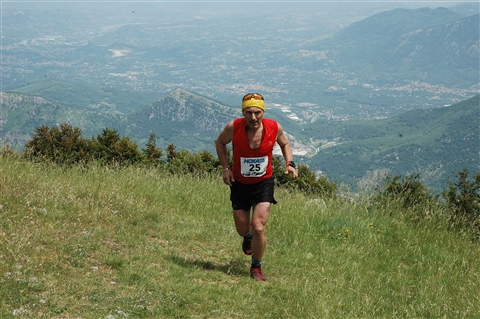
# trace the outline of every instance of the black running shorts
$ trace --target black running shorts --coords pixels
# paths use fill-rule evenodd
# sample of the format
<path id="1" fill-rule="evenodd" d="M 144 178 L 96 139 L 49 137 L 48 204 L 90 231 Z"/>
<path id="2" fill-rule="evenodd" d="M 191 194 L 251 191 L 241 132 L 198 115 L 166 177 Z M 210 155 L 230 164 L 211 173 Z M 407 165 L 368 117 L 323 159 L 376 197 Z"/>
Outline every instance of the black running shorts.
<path id="1" fill-rule="evenodd" d="M 256 184 L 243 184 L 238 182 L 234 182 L 230 188 L 231 192 L 230 195 L 230 199 L 232 203 L 232 208 L 235 210 L 250 210 L 252 206 L 253 206 L 261 202 L 267 202 L 275 204 L 277 203 L 274 198 L 274 176 L 269 178 Z"/>

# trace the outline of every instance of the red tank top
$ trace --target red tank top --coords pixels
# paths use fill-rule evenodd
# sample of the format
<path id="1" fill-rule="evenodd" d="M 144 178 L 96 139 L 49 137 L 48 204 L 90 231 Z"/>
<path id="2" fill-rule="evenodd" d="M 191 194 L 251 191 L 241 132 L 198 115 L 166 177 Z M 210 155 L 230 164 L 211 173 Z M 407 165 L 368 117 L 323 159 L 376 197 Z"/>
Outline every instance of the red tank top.
<path id="1" fill-rule="evenodd" d="M 235 180 L 244 184 L 255 184 L 271 177 L 273 173 L 272 164 L 272 152 L 277 139 L 278 125 L 276 121 L 269 119 L 262 119 L 263 129 L 263 135 L 261 144 L 259 148 L 253 149 L 249 146 L 247 130 L 247 124 L 245 118 L 239 118 L 234 121 L 234 130 L 232 142 L 233 148 L 233 157 L 234 161 L 232 170 Z"/>

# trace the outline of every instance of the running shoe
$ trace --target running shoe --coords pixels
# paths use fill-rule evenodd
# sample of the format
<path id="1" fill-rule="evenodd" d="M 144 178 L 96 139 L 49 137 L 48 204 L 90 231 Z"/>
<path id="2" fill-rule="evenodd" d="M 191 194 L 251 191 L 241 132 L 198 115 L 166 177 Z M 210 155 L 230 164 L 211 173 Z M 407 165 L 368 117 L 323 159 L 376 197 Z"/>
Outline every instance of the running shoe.
<path id="1" fill-rule="evenodd" d="M 242 244 L 242 248 L 243 252 L 247 255 L 252 255 L 252 250 L 251 243 L 252 245 L 252 241 L 251 237 L 250 239 L 244 237 L 243 243 Z"/>
<path id="2" fill-rule="evenodd" d="M 250 269 L 250 276 L 257 281 L 266 281 L 266 277 L 263 273 L 262 270 L 261 265 L 255 265 L 257 266 L 252 266 Z"/>

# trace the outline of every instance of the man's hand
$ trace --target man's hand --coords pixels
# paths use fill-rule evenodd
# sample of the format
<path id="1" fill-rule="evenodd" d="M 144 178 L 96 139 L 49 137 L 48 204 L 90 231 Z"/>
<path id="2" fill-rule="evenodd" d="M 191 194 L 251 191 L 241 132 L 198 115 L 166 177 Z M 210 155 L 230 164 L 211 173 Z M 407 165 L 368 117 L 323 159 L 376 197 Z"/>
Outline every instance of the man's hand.
<path id="1" fill-rule="evenodd" d="M 288 166 L 287 166 L 285 171 L 284 173 L 285 175 L 292 174 L 292 178 L 295 179 L 298 177 L 298 173 L 296 169 L 294 167 Z"/>
<path id="2" fill-rule="evenodd" d="M 224 183 L 230 186 L 232 186 L 232 182 L 233 184 L 235 181 L 233 175 L 233 171 L 232 173 L 231 169 L 226 169 L 224 170 L 223 171 L 223 179 Z"/>

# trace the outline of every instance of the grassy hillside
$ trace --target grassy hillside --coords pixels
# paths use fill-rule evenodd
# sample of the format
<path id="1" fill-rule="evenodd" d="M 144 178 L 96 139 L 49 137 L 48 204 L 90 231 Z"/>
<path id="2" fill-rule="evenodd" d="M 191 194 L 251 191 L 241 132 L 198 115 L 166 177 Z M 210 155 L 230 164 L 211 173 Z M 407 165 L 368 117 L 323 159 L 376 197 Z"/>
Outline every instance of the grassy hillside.
<path id="1" fill-rule="evenodd" d="M 276 195 L 279 204 L 273 207 L 267 231 L 269 241 L 263 267 L 269 281 L 262 283 L 254 282 L 248 275 L 249 259 L 240 251 L 241 240 L 235 232 L 228 199 L 228 189 L 218 176 L 173 176 L 160 170 L 135 167 L 114 169 L 96 166 L 67 168 L 32 163 L 12 157 L 0 158 L 0 288 L 0 318 L 367 318 L 477 318 L 480 313 L 480 297 L 478 293 L 480 278 L 478 245 L 465 239 L 458 233 L 446 231 L 433 206 L 424 209 L 429 219 L 413 225 L 404 218 L 402 211 L 391 206 L 386 211 L 370 204 L 367 197 L 363 202 L 306 197 L 300 193 L 278 189 Z"/>

